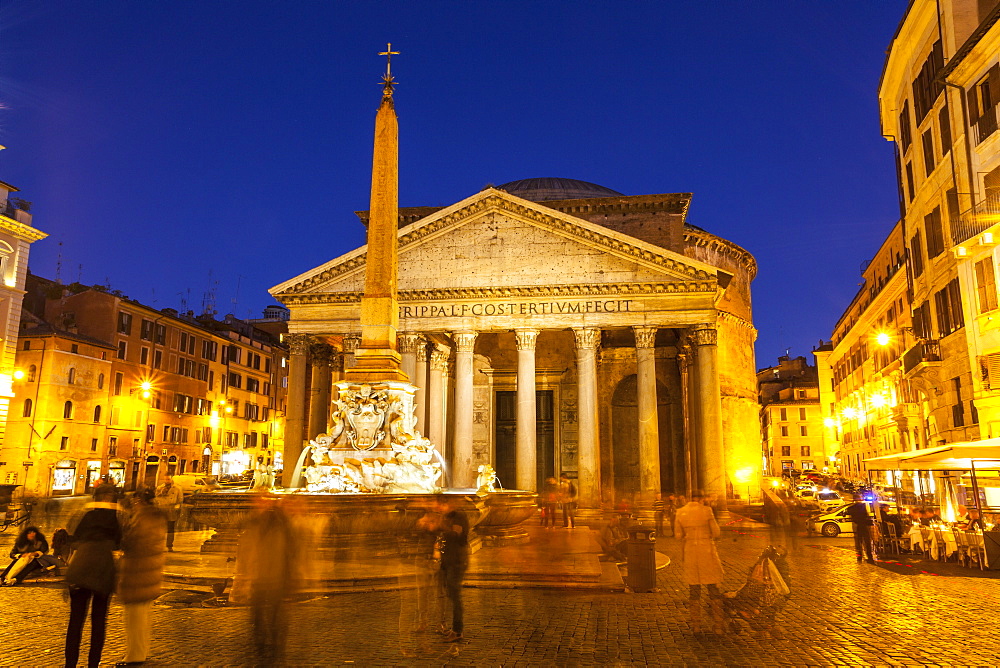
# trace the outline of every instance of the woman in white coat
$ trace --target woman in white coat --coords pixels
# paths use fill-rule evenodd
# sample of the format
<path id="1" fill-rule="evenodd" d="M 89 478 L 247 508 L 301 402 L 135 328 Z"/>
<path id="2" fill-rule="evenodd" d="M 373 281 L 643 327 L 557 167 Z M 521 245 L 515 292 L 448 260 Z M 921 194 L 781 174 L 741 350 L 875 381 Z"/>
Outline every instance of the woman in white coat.
<path id="1" fill-rule="evenodd" d="M 725 628 L 725 619 L 719 587 L 724 578 L 723 570 L 716 548 L 715 541 L 720 535 L 720 529 L 715 519 L 712 508 L 704 504 L 704 494 L 698 490 L 691 493 L 691 501 L 676 511 L 674 523 L 674 536 L 684 542 L 683 554 L 684 576 L 690 590 L 690 598 L 688 604 L 693 632 L 701 631 L 702 608 L 700 598 L 702 584 L 708 589 L 710 607 L 713 614 L 713 627 L 716 632 L 723 632 Z"/>

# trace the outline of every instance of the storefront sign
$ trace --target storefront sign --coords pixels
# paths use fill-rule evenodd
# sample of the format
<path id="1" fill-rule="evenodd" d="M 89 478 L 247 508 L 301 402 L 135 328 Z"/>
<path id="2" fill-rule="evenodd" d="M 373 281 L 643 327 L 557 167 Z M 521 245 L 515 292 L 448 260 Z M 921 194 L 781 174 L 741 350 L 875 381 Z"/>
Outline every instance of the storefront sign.
<path id="1" fill-rule="evenodd" d="M 29 467 L 33 466 L 34 462 L 32 461 L 26 461 L 22 463 L 23 468 L 24 467 Z"/>
<path id="2" fill-rule="evenodd" d="M 632 300 L 621 299 L 572 302 L 510 303 L 436 304 L 421 306 L 400 306 L 400 318 L 425 318 L 448 317 L 485 316 L 548 315 L 593 313 L 609 313 L 630 312 Z"/>

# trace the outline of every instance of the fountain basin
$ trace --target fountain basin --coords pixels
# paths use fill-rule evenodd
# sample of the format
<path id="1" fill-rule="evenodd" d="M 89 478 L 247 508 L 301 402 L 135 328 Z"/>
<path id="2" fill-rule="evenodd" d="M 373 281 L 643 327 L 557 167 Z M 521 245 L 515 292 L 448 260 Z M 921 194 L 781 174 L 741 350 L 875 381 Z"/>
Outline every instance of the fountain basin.
<path id="1" fill-rule="evenodd" d="M 384 494 L 272 493 L 266 495 L 282 504 L 294 516 L 313 521 L 319 549 L 343 553 L 358 550 L 369 556 L 388 556 L 399 552 L 400 544 L 416 533 L 418 521 L 434 503 L 448 499 L 467 515 L 472 530 L 469 542 L 477 546 L 480 527 L 488 538 L 487 543 L 514 542 L 527 533 L 516 528 L 533 514 L 535 493 L 506 491 L 477 495 L 474 490 L 448 490 L 441 493 Z M 212 527 L 216 533 L 202 545 L 201 551 L 212 553 L 235 553 L 240 533 L 255 507 L 259 494 L 245 491 L 214 491 L 194 494 L 191 520 Z M 494 519 L 483 524 L 492 515 Z"/>

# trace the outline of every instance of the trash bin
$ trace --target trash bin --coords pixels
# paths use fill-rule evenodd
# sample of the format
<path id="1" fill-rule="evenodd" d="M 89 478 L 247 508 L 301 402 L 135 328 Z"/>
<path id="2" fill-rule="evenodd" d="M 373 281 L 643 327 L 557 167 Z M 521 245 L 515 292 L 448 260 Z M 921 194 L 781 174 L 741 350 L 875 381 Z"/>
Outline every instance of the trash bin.
<path id="1" fill-rule="evenodd" d="M 627 571 L 627 585 L 633 592 L 642 593 L 656 591 L 656 580 L 655 576 L 656 566 L 655 539 L 656 535 L 654 529 L 640 524 L 628 526 L 627 556 L 628 560 Z"/>

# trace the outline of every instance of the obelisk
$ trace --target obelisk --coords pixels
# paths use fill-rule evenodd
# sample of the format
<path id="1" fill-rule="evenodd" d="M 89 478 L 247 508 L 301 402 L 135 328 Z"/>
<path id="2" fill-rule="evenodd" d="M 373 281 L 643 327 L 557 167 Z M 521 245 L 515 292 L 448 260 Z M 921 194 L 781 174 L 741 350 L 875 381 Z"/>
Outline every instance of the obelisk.
<path id="1" fill-rule="evenodd" d="M 364 291 L 360 306 L 361 342 L 355 353 L 356 365 L 346 371 L 346 381 L 353 383 L 373 383 L 389 381 L 410 382 L 401 368 L 401 357 L 397 347 L 398 307 L 397 277 L 398 271 L 398 124 L 392 97 L 394 81 L 391 75 L 391 55 L 396 55 L 389 44 L 386 52 L 378 54 L 387 56 L 387 69 L 383 79 L 383 95 L 376 116 L 369 220 L 367 232 L 367 247 Z"/>

